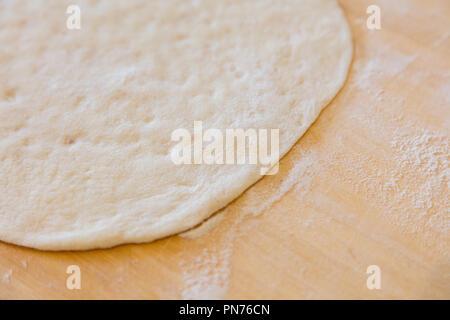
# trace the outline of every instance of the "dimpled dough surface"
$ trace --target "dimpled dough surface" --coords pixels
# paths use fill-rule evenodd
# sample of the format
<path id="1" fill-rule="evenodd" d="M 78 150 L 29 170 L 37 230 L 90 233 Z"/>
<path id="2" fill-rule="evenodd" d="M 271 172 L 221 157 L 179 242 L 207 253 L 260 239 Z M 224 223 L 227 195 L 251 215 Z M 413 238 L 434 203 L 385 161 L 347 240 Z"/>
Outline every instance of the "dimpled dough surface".
<path id="1" fill-rule="evenodd" d="M 303 134 L 344 84 L 352 56 L 351 34 L 342 12 L 335 0 L 229 0 L 179 0 L 77 1 L 81 9 L 81 30 L 66 29 L 66 9 L 72 2 L 60 0 L 0 1 L 0 240 L 46 250 L 73 250 L 109 247 L 125 243 L 150 241 L 189 229 L 226 205 L 262 177 L 256 165 L 175 165 L 171 160 L 171 131 L 181 128 L 192 130 L 194 121 L 203 121 L 203 128 L 280 128 L 280 154 L 284 155 Z"/>

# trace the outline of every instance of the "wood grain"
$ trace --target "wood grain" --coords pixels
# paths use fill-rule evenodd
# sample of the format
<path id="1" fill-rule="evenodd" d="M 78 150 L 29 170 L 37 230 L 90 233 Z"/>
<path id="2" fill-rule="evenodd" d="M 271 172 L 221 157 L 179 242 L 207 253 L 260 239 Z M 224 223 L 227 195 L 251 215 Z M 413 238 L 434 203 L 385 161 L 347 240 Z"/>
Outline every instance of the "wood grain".
<path id="1" fill-rule="evenodd" d="M 244 298 L 252 299 L 383 298 L 450 298 L 448 166 L 450 106 L 450 2 L 446 0 L 384 0 L 341 0 L 341 4 L 350 23 L 355 43 L 355 56 L 348 80 L 344 88 L 311 128 L 282 161 L 277 175 L 264 178 L 212 219 L 218 219 L 210 231 L 189 237 L 175 236 L 149 244 L 121 246 L 113 249 L 82 252 L 42 252 L 0 242 L 0 299 L 111 299 Z M 366 8 L 373 3 L 381 7 L 382 29 L 371 31 L 366 28 Z M 82 290 L 66 289 L 66 267 L 77 264 L 82 270 Z M 382 290 L 368 290 L 366 286 L 366 267 L 377 264 L 382 272 Z"/>

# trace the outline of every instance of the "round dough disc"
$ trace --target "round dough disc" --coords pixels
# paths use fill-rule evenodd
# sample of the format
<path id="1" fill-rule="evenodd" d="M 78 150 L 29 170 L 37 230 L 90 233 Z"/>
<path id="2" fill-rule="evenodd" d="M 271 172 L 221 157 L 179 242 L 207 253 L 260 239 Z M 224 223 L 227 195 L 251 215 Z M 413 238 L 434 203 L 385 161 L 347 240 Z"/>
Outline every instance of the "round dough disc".
<path id="1" fill-rule="evenodd" d="M 346 78 L 352 55 L 351 33 L 343 14 L 335 0 L 229 0 L 154 0 L 80 0 L 81 29 L 67 28 L 67 20 L 76 17 L 66 11 L 72 0 L 16 0 L 0 2 L 0 229 L 0 240 L 45 250 L 75 250 L 110 247 L 121 244 L 147 242 L 183 231 L 195 226 L 237 197 L 262 176 L 256 165 L 175 165 L 170 158 L 175 144 L 170 135 L 177 128 L 192 130 L 194 121 L 202 121 L 203 128 L 280 129 L 280 155 L 284 155 L 302 135 L 341 88 Z"/>

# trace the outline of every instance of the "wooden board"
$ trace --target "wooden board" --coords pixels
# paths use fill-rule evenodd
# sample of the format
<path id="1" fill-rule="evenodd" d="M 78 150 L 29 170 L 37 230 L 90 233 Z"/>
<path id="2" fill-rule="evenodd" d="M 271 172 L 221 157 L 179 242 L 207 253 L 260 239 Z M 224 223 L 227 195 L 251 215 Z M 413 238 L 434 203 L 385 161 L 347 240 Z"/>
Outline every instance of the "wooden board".
<path id="1" fill-rule="evenodd" d="M 113 249 L 84 252 L 41 252 L 0 242 L 0 299 L 32 298 L 56 299 L 127 298 L 248 298 L 273 299 L 336 298 L 450 298 L 449 219 L 448 171 L 450 114 L 450 2 L 446 0 L 341 0 L 341 4 L 351 25 L 355 44 L 355 56 L 348 80 L 344 88 L 312 127 L 281 162 L 279 174 L 263 179 L 197 230 L 183 236 L 175 236 L 149 244 L 121 246 Z M 382 29 L 370 31 L 366 26 L 366 9 L 371 3 L 381 7 Z M 81 269 L 82 290 L 67 290 L 66 285 L 66 267 L 77 264 Z M 369 290 L 366 285 L 368 265 L 378 265 L 381 271 L 381 290 Z"/>

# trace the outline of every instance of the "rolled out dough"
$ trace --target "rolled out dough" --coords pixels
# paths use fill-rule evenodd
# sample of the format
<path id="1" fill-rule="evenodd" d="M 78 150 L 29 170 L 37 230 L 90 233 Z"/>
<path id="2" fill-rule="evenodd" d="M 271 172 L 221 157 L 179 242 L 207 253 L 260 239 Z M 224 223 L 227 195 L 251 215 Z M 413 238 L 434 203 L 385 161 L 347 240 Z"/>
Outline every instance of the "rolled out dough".
<path id="1" fill-rule="evenodd" d="M 351 33 L 342 12 L 335 0 L 170 0 L 83 0 L 77 1 L 81 10 L 81 30 L 68 30 L 66 9 L 74 1 L 54 0 L 0 1 L 0 240 L 30 247 L 51 250 L 76 250 L 109 247 L 125 243 L 147 242 L 186 230 L 196 225 L 240 195 L 243 191 L 262 177 L 255 165 L 175 165 L 171 160 L 171 132 L 178 128 L 192 128 L 194 121 L 201 121 L 206 128 L 280 128 L 280 154 L 284 155 L 303 134 L 344 84 L 352 56 Z"/>

